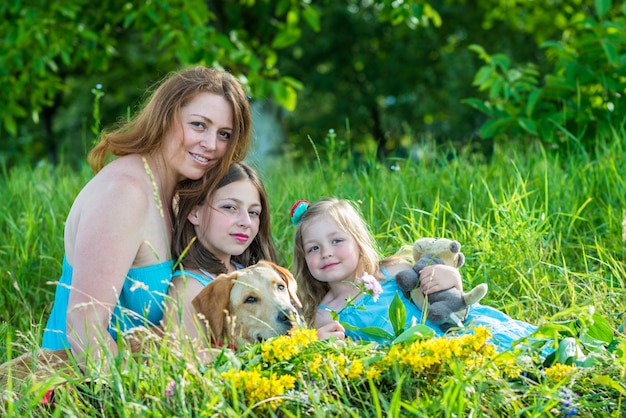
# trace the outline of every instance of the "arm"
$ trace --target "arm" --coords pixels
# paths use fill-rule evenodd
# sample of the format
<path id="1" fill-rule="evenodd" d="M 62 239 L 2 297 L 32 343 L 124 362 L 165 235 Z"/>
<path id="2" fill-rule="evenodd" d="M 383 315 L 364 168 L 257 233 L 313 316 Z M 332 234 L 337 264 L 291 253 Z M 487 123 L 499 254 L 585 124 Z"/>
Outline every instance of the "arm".
<path id="1" fill-rule="evenodd" d="M 144 221 L 149 202 L 141 183 L 127 176 L 108 176 L 91 182 L 80 193 L 70 213 L 66 227 L 65 240 L 68 260 L 73 267 L 72 287 L 69 296 L 67 318 L 67 336 L 73 352 L 79 363 L 84 366 L 87 359 L 97 362 L 102 358 L 103 348 L 117 356 L 117 346 L 107 330 L 114 307 L 117 302 L 128 272 L 133 265 L 144 239 Z"/>
<path id="2" fill-rule="evenodd" d="M 337 321 L 331 321 L 320 327 L 317 330 L 318 340 L 325 340 L 330 338 L 341 339 L 341 340 L 345 339 L 345 330 L 341 324 Z"/>
<path id="3" fill-rule="evenodd" d="M 451 288 L 455 288 L 462 292 L 462 282 L 460 274 L 457 268 L 441 264 L 430 264 L 420 271 L 420 288 L 425 295 L 436 292 L 446 290 Z"/>
<path id="4" fill-rule="evenodd" d="M 192 278 L 177 276 L 173 278 L 170 290 L 170 296 L 165 303 L 166 307 L 163 322 L 164 320 L 165 329 L 178 335 L 183 335 L 187 337 L 191 340 L 206 340 L 206 331 L 202 322 L 198 320 L 192 301 L 200 292 L 203 288 L 202 284 Z"/>

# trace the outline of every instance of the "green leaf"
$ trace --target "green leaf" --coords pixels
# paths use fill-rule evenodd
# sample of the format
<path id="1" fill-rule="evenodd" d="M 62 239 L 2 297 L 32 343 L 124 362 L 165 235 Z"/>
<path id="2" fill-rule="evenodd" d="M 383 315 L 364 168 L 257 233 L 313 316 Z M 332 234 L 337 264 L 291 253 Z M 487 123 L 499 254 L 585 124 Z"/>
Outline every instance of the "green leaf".
<path id="1" fill-rule="evenodd" d="M 560 323 L 555 323 L 549 322 L 544 324 L 543 324 L 532 334 L 534 338 L 552 338 L 559 339 L 563 336 L 571 337 L 575 335 L 574 329 L 566 324 Z"/>
<path id="2" fill-rule="evenodd" d="M 496 78 L 491 85 L 489 89 L 489 98 L 494 99 L 498 98 L 500 95 L 504 86 L 504 83 L 502 79 L 498 78 Z"/>
<path id="3" fill-rule="evenodd" d="M 283 83 L 277 82 L 273 82 L 271 86 L 273 97 L 275 101 L 286 109 L 290 111 L 294 111 L 297 101 L 297 94 L 296 90 L 292 87 Z"/>
<path id="4" fill-rule="evenodd" d="M 607 344 L 611 343 L 614 338 L 613 330 L 608 320 L 601 316 L 597 314 L 593 314 L 593 324 L 587 329 L 586 335 L 593 338 L 593 339 L 602 341 L 607 343 Z"/>
<path id="5" fill-rule="evenodd" d="M 62 48 L 59 52 L 61 57 L 61 59 L 64 65 L 69 66 L 71 62 L 71 58 L 69 53 L 67 50 L 63 49 Z"/>
<path id="6" fill-rule="evenodd" d="M 547 142 L 551 142 L 554 138 L 555 134 L 554 133 L 553 124 L 548 120 L 539 120 L 538 131 L 538 133 L 540 138 L 547 141 Z"/>
<path id="7" fill-rule="evenodd" d="M 294 10 L 290 10 L 287 14 L 286 19 L 287 26 L 291 28 L 295 27 L 298 24 L 300 15 L 295 11 Z"/>
<path id="8" fill-rule="evenodd" d="M 390 333 L 381 328 L 375 327 L 366 327 L 362 328 L 356 327 L 342 321 L 341 324 L 345 330 L 359 332 L 369 337 L 374 339 L 379 342 L 385 341 L 386 342 L 390 342 L 395 338 Z"/>
<path id="9" fill-rule="evenodd" d="M 538 134 L 535 122 L 531 119 L 527 118 L 518 118 L 518 122 L 519 126 L 527 132 L 535 136 L 539 135 Z"/>
<path id="10" fill-rule="evenodd" d="M 479 87 L 481 91 L 488 88 L 495 73 L 494 69 L 490 66 L 484 66 L 479 69 L 474 78 L 472 84 Z"/>
<path id="11" fill-rule="evenodd" d="M 4 125 L 4 127 L 9 134 L 13 136 L 17 135 L 17 125 L 14 118 L 10 115 L 6 114 L 3 119 Z"/>
<path id="12" fill-rule="evenodd" d="M 276 6 L 276 14 L 277 16 L 281 16 L 283 15 L 289 10 L 290 2 L 289 0 L 279 0 L 278 4 Z"/>
<path id="13" fill-rule="evenodd" d="M 611 65 L 618 67 L 619 65 L 619 57 L 614 45 L 606 40 L 602 40 L 602 46 L 607 57 L 607 58 Z"/>
<path id="14" fill-rule="evenodd" d="M 539 46 L 542 48 L 548 48 L 546 49 L 553 48 L 561 51 L 564 49 L 562 43 L 558 41 L 553 41 L 549 40 L 544 42 Z"/>
<path id="15" fill-rule="evenodd" d="M 559 342 L 558 350 L 557 348 L 556 353 L 556 362 L 563 364 L 572 364 L 578 360 L 584 360 L 584 355 L 581 350 L 577 343 L 575 338 L 569 337 Z"/>
<path id="16" fill-rule="evenodd" d="M 274 38 L 272 42 L 272 48 L 277 49 L 281 49 L 291 45 L 295 43 L 300 37 L 301 32 L 300 29 L 294 28 L 289 29 L 280 31 Z"/>
<path id="17" fill-rule="evenodd" d="M 424 324 L 419 324 L 409 328 L 398 336 L 396 338 L 392 343 L 393 344 L 412 342 L 419 339 L 432 338 L 434 335 L 434 330 Z"/>
<path id="18" fill-rule="evenodd" d="M 484 123 L 480 129 L 480 136 L 485 139 L 493 137 L 503 133 L 510 127 L 511 121 L 510 117 L 506 119 L 498 118 L 487 121 Z"/>
<path id="19" fill-rule="evenodd" d="M 297 90 L 303 90 L 304 86 L 301 81 L 298 80 L 292 77 L 284 76 L 285 77 L 281 77 L 280 81 L 285 84 L 285 85 L 290 86 Z"/>
<path id="20" fill-rule="evenodd" d="M 123 28 L 126 29 L 132 25 L 132 24 L 135 20 L 137 15 L 137 12 L 133 11 L 131 12 L 129 12 L 123 22 Z"/>
<path id="21" fill-rule="evenodd" d="M 388 309 L 388 313 L 392 327 L 396 336 L 401 334 L 403 332 L 406 322 L 406 309 L 402 301 L 399 296 L 397 291 Z"/>
<path id="22" fill-rule="evenodd" d="M 575 82 L 566 80 L 563 76 L 546 75 L 545 80 L 545 85 L 544 89 L 549 92 L 555 92 L 557 93 L 563 91 L 572 92 L 576 91 L 577 87 Z"/>
<path id="23" fill-rule="evenodd" d="M 481 45 L 475 44 L 471 44 L 468 48 L 469 50 L 474 52 L 478 54 L 478 55 L 482 60 L 486 62 L 490 62 L 490 57 L 489 55 Z"/>
<path id="24" fill-rule="evenodd" d="M 304 20 L 315 32 L 319 32 L 321 27 L 320 22 L 319 13 L 312 6 L 306 5 L 302 11 L 302 16 Z"/>
<path id="25" fill-rule="evenodd" d="M 390 342 L 395 338 L 389 333 L 382 328 L 374 327 L 365 327 L 358 330 L 362 333 L 378 341 Z"/>
<path id="26" fill-rule="evenodd" d="M 488 115 L 493 116 L 492 112 L 489 106 L 482 100 L 474 98 L 470 98 L 462 100 L 462 103 L 466 104 Z"/>
<path id="27" fill-rule="evenodd" d="M 492 56 L 492 60 L 494 65 L 500 67 L 503 71 L 508 71 L 510 66 L 510 60 L 506 55 L 502 54 L 496 54 Z"/>
<path id="28" fill-rule="evenodd" d="M 178 36 L 178 31 L 176 30 L 172 30 L 168 32 L 161 38 L 161 39 L 158 45 L 157 44 L 157 49 L 160 50 L 162 49 L 170 43 L 174 39 Z"/>
<path id="29" fill-rule="evenodd" d="M 541 94 L 541 90 L 539 89 L 535 89 L 530 93 L 526 106 L 525 113 L 527 117 L 531 117 L 534 111 L 537 102 Z"/>
<path id="30" fill-rule="evenodd" d="M 611 8 L 611 0 L 594 0 L 594 4 L 595 6 L 596 12 L 599 18 L 603 18 Z"/>
<path id="31" fill-rule="evenodd" d="M 622 396 L 626 395 L 626 389 L 623 384 L 607 375 L 599 375 L 601 376 L 596 376 L 591 379 L 591 382 L 601 384 L 605 386 L 609 387 L 619 392 Z"/>

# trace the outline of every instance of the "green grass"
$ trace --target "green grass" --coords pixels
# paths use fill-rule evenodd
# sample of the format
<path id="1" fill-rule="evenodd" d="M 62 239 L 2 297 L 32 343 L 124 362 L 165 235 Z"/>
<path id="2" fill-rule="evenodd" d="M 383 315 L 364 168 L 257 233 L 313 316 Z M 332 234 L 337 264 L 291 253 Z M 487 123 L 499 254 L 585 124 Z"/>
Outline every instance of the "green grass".
<path id="1" fill-rule="evenodd" d="M 175 358 L 164 349 L 154 349 L 151 356 L 113 368 L 102 384 L 81 390 L 83 377 L 70 373 L 62 377 L 68 381 L 59 392 L 58 415 L 95 415 L 116 410 L 122 416 L 406 416 L 567 416 L 566 400 L 571 392 L 579 416 L 625 416 L 626 342 L 616 329 L 626 320 L 626 250 L 621 223 L 626 213 L 626 135 L 620 135 L 592 156 L 586 154 L 559 156 L 538 148 L 524 148 L 511 144 L 499 146 L 490 161 L 464 152 L 433 151 L 420 161 L 398 160 L 382 166 L 366 156 L 360 162 L 340 143 L 311 146 L 311 166 L 296 166 L 287 161 L 276 167 L 260 167 L 270 198 L 273 233 L 284 264 L 290 267 L 293 231 L 289 218 L 290 206 L 298 199 L 314 200 L 330 195 L 357 200 L 385 256 L 423 236 L 443 236 L 459 240 L 467 260 L 461 271 L 466 289 L 483 282 L 489 283 L 489 294 L 481 301 L 525 321 L 543 325 L 541 336 L 572 337 L 589 359 L 565 359 L 575 367 L 560 380 L 540 362 L 537 349 L 523 343 L 515 356 L 491 356 L 485 349 L 465 349 L 463 357 L 445 359 L 438 368 L 415 370 L 397 358 L 376 376 L 370 376 L 390 353 L 390 348 L 351 343 L 338 347 L 321 342 L 296 344 L 300 352 L 287 359 L 263 358 L 264 347 L 257 344 L 206 367 Z M 5 361 L 10 342 L 13 356 L 36 346 L 53 298 L 52 282 L 59 278 L 63 253 L 63 224 L 73 198 L 90 176 L 88 170 L 77 172 L 43 165 L 35 168 L 18 167 L 4 173 L 0 181 L 0 228 L 4 240 L 0 244 L 0 306 L 9 307 L 0 312 L 0 361 Z M 39 406 L 40 395 L 54 383 L 43 381 L 18 398 L 5 393 L 0 412 L 34 416 L 55 411 Z M 290 376 L 298 383 L 291 389 L 278 383 Z M 506 365 L 515 365 L 523 374 L 506 373 Z"/>

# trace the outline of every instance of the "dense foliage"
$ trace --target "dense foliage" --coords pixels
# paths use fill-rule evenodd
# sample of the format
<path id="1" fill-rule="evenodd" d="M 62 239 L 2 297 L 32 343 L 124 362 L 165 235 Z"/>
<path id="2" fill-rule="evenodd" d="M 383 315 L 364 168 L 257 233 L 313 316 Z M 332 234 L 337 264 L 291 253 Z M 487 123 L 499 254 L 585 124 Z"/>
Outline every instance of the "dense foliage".
<path id="1" fill-rule="evenodd" d="M 293 74 L 280 74 L 276 52 L 293 44 L 299 37 L 304 26 L 319 30 L 320 9 L 306 1 L 261 1 L 208 2 L 200 0 L 133 2 L 122 0 L 107 0 L 94 7 L 88 0 L 72 0 L 60 2 L 11 0 L 0 4 L 0 90 L 3 99 L 0 103 L 0 134 L 7 139 L 0 146 L 0 161 L 37 161 L 46 157 L 54 163 L 64 156 L 80 159 L 90 146 L 93 135 L 88 128 L 94 122 L 90 111 L 93 98 L 90 93 L 95 86 L 103 91 L 101 116 L 106 125 L 127 114 L 127 107 L 136 105 L 147 87 L 161 79 L 166 73 L 181 66 L 200 64 L 220 66 L 238 74 L 256 98 L 270 98 L 289 111 L 296 107 L 296 91 L 302 87 Z M 379 19 L 397 22 L 413 17 L 418 11 L 409 7 L 413 2 L 397 8 L 386 1 L 380 1 Z"/>
<path id="2" fill-rule="evenodd" d="M 513 136 L 528 135 L 542 139 L 546 144 L 558 147 L 564 143 L 591 149 L 598 137 L 611 136 L 616 126 L 623 126 L 626 120 L 626 39 L 623 35 L 626 31 L 626 4 L 610 13 L 610 1 L 597 1 L 594 15 L 576 13 L 566 27 L 561 40 L 548 40 L 541 45 L 551 66 L 551 70 L 543 75 L 532 62 L 523 66 L 513 65 L 508 57 L 502 54 L 490 55 L 481 46 L 469 47 L 477 53 L 486 64 L 478 71 L 474 81 L 481 91 L 488 91 L 488 100 L 470 99 L 465 101 L 489 116 L 490 120 L 481 127 L 480 133 L 483 138 L 491 138 L 506 133 Z"/>
<path id="3" fill-rule="evenodd" d="M 241 77 L 255 100 L 271 99 L 283 109 L 290 155 L 307 158 L 302 152 L 311 137 L 318 142 L 332 128 L 344 138 L 351 138 L 355 151 L 375 147 L 379 157 L 414 153 L 424 140 L 471 142 L 485 155 L 492 151 L 492 142 L 522 133 L 552 146 L 576 144 L 591 150 L 594 141 L 624 121 L 624 5 L 610 0 L 464 1 L 321 0 L 313 2 L 304 0 L 211 2 L 194 0 L 136 2 L 109 0 L 94 5 L 84 0 L 70 0 L 61 2 L 12 0 L 0 4 L 0 147 L 0 162 L 68 161 L 74 164 L 82 160 L 99 130 L 99 119 L 105 127 L 134 111 L 146 89 L 176 67 L 200 63 L 228 68 Z"/>

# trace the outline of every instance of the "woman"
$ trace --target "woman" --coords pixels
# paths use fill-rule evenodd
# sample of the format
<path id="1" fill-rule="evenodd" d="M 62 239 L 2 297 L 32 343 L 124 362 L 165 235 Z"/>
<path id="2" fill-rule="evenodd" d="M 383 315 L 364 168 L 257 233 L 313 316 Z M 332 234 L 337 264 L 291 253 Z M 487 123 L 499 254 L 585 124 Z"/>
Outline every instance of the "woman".
<path id="1" fill-rule="evenodd" d="M 70 348 L 77 361 L 84 366 L 87 359 L 97 362 L 102 358 L 103 349 L 117 355 L 117 334 L 138 325 L 152 325 L 160 322 L 163 310 L 162 303 L 171 279 L 172 197 L 181 182 L 201 179 L 211 187 L 226 173 L 231 162 L 243 160 L 249 148 L 251 117 L 247 97 L 240 83 L 227 72 L 204 67 L 198 67 L 173 73 L 165 79 L 149 98 L 144 106 L 131 120 L 112 131 L 103 133 L 100 141 L 89 155 L 89 161 L 96 174 L 79 193 L 70 210 L 64 231 L 65 251 L 62 274 L 57 287 L 53 308 L 44 333 L 42 346 L 46 349 Z M 117 157 L 106 165 L 105 160 L 110 155 Z"/>

